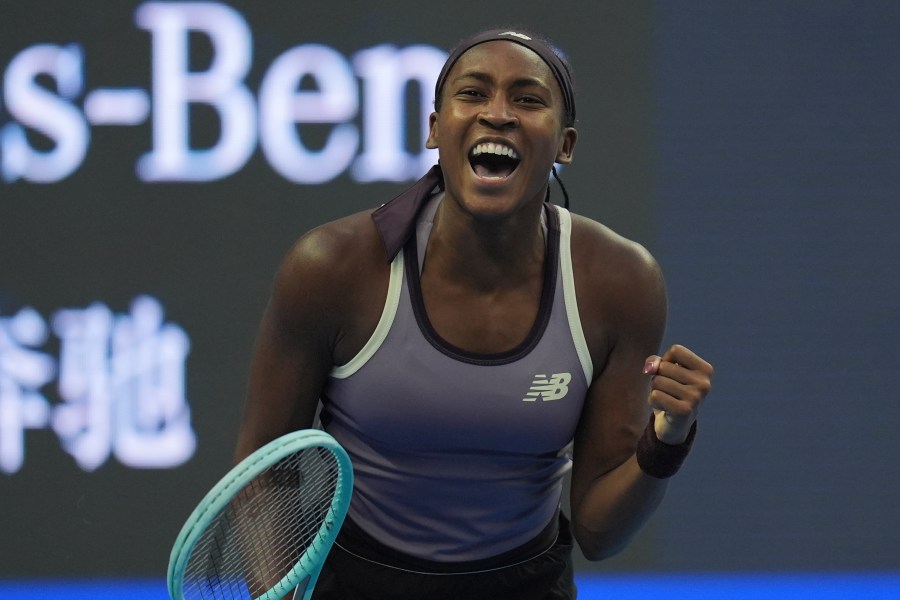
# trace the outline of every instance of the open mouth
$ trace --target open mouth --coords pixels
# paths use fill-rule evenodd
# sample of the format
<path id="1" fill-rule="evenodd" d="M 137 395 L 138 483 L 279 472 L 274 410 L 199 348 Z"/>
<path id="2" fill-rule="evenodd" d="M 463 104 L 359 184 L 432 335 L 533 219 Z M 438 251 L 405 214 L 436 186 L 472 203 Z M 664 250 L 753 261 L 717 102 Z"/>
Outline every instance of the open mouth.
<path id="1" fill-rule="evenodd" d="M 509 147 L 498 143 L 480 143 L 473 148 L 469 156 L 469 161 L 473 170 L 477 176 L 481 178 L 502 180 L 510 176 L 520 163 L 520 159 L 516 151 Z"/>

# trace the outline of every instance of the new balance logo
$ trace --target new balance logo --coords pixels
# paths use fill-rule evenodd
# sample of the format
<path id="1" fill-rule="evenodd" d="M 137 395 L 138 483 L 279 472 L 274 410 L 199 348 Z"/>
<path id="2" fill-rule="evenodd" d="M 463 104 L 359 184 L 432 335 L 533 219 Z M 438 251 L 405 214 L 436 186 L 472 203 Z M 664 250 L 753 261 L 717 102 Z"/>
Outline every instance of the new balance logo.
<path id="1" fill-rule="evenodd" d="M 534 379 L 530 388 L 523 400 L 526 402 L 533 402 L 540 398 L 542 401 L 552 401 L 561 399 L 566 396 L 571 378 L 571 373 L 557 373 L 548 377 L 544 374 L 537 374 Z"/>

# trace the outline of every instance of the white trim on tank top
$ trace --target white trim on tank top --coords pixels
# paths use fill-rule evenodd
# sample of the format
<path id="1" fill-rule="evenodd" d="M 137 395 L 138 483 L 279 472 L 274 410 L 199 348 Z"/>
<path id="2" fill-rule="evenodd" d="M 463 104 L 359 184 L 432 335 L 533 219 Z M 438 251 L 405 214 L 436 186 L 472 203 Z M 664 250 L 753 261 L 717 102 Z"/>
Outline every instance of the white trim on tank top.
<path id="1" fill-rule="evenodd" d="M 574 282 L 574 273 L 571 250 L 571 241 L 572 225 L 571 216 L 568 210 L 562 207 L 555 207 L 559 216 L 560 228 L 560 251 L 561 275 L 563 279 L 563 290 L 570 331 L 588 386 L 592 383 L 593 366 L 587 343 L 580 320 Z"/>
<path id="2" fill-rule="evenodd" d="M 404 252 L 400 251 L 391 263 L 388 290 L 383 311 L 375 330 L 367 342 L 357 355 L 344 365 L 335 366 L 330 373 L 331 377 L 338 379 L 348 378 L 359 370 L 379 349 L 388 335 L 395 318 L 399 304 L 404 272 Z"/>
<path id="3" fill-rule="evenodd" d="M 593 365 L 580 321 L 575 290 L 571 251 L 571 217 L 568 211 L 561 207 L 554 207 L 559 215 L 560 225 L 560 258 L 566 312 L 571 336 L 588 385 L 592 382 Z M 376 329 L 361 351 L 347 363 L 333 368 L 330 375 L 337 379 L 345 379 L 357 372 L 380 348 L 387 336 L 395 318 L 399 303 L 404 273 L 404 254 L 401 250 L 391 264 L 389 285 L 384 308 Z"/>

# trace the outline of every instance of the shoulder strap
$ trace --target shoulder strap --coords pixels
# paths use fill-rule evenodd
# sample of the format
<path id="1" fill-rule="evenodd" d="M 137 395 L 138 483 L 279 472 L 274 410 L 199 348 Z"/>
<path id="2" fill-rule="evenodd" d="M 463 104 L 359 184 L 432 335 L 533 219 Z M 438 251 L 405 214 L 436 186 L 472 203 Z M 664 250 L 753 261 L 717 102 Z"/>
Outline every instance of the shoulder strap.
<path id="1" fill-rule="evenodd" d="M 436 188 L 443 187 L 443 177 L 439 165 L 434 165 L 427 174 L 406 190 L 374 211 L 372 217 L 382 241 L 387 261 L 391 262 L 414 232 L 418 214 L 427 203 Z"/>

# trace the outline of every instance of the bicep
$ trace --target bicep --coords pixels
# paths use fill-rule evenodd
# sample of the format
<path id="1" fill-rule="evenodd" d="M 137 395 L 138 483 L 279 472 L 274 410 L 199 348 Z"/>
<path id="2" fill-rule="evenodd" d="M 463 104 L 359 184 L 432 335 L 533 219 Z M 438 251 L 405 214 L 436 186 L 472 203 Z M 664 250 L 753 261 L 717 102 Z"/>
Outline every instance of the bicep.
<path id="1" fill-rule="evenodd" d="M 323 303 L 314 290 L 305 288 L 306 275 L 294 265 L 287 263 L 279 271 L 271 297 L 261 319 L 253 350 L 244 411 L 235 456 L 239 460 L 267 442 L 291 431 L 312 427 L 321 392 L 332 366 L 331 351 L 331 324 L 334 320 L 319 308 Z"/>
<path id="2" fill-rule="evenodd" d="M 646 358 L 658 351 L 664 333 L 667 308 L 665 286 L 660 269 L 651 256 L 641 249 L 639 253 L 629 253 L 628 260 L 619 263 L 620 271 L 625 274 L 612 280 L 607 278 L 601 288 L 602 301 L 587 302 L 587 309 L 594 312 L 581 318 L 589 323 L 585 331 L 604 330 L 602 362 L 603 367 L 590 386 L 575 438 L 572 486 L 573 508 L 595 482 L 633 456 L 636 443 L 647 423 L 649 415 L 648 398 L 650 378 L 642 372 Z M 599 324 L 595 329 L 590 323 Z"/>
<path id="3" fill-rule="evenodd" d="M 590 387 L 575 438 L 573 458 L 572 498 L 574 502 L 584 494 L 592 483 L 630 458 L 634 451 L 638 439 L 647 423 L 649 412 L 646 399 L 649 389 L 649 379 L 641 373 L 642 362 L 650 352 L 646 352 L 644 348 L 631 343 L 630 347 L 618 344 L 610 353 L 606 366 Z"/>
<path id="4" fill-rule="evenodd" d="M 312 427 L 320 393 L 330 368 L 322 353 L 311 343 L 286 342 L 284 332 L 277 331 L 277 325 L 268 309 L 262 321 L 255 345 L 250 371 L 247 394 L 236 454 L 238 460 L 269 441 L 291 431 Z"/>

